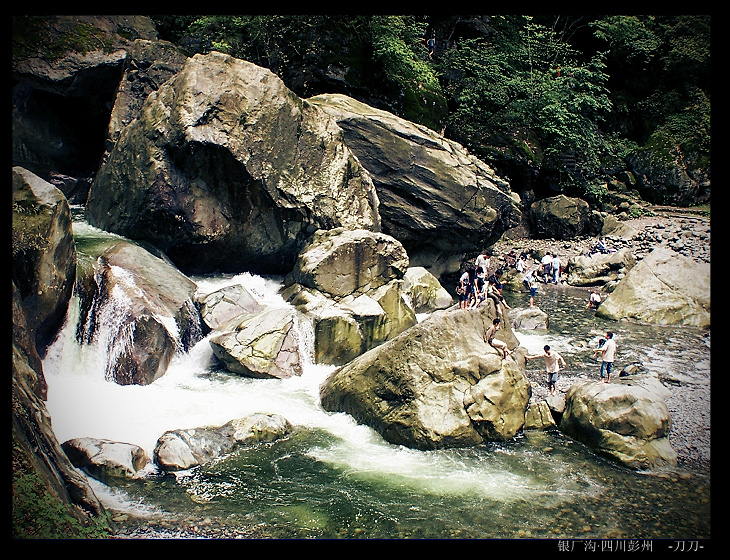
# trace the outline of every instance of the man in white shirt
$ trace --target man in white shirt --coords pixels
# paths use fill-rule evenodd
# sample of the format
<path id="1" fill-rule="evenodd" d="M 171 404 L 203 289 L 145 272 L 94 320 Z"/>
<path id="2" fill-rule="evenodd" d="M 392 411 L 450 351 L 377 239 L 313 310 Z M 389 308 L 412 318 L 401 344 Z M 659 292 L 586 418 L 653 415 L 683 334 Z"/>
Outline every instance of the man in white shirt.
<path id="1" fill-rule="evenodd" d="M 544 282 L 548 283 L 550 276 L 552 276 L 552 266 L 553 260 L 552 256 L 549 251 L 541 260 L 543 276 L 544 276 Z"/>
<path id="2" fill-rule="evenodd" d="M 556 392 L 556 387 L 560 364 L 565 368 L 567 364 L 560 354 L 553 350 L 551 350 L 549 345 L 545 345 L 543 354 L 532 356 L 527 355 L 525 360 L 529 360 L 537 358 L 544 358 L 546 368 L 548 376 L 548 386 L 550 395 L 554 395 Z"/>
<path id="3" fill-rule="evenodd" d="M 486 249 L 475 259 L 475 265 L 478 269 L 480 267 L 484 270 L 485 277 L 489 275 L 490 259 L 492 253 Z"/>
<path id="4" fill-rule="evenodd" d="M 606 343 L 600 348 L 601 356 L 601 361 L 600 376 L 602 382 L 610 382 L 612 368 L 617 349 L 615 340 L 613 338 L 613 332 L 606 332 Z"/>

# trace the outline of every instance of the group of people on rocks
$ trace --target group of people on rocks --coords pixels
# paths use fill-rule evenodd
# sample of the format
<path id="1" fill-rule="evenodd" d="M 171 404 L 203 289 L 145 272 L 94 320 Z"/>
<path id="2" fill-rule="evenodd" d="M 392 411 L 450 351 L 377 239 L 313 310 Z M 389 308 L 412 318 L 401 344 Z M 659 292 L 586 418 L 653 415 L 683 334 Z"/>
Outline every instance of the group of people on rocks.
<path id="1" fill-rule="evenodd" d="M 502 315 L 501 307 L 511 309 L 503 295 L 503 285 L 501 281 L 503 271 L 500 267 L 490 274 L 491 260 L 493 256 L 492 251 L 486 250 L 479 255 L 474 263 L 467 265 L 459 280 L 457 287 L 457 293 L 459 297 L 459 308 L 464 309 L 477 308 L 488 299 L 493 300 L 498 316 Z"/>
<path id="2" fill-rule="evenodd" d="M 505 317 L 500 307 L 511 309 L 502 294 L 503 286 L 500 280 L 504 272 L 501 264 L 492 272 L 493 251 L 486 249 L 472 262 L 468 264 L 460 278 L 457 288 L 460 309 L 479 308 L 488 298 L 493 300 L 498 315 L 484 334 L 484 341 L 499 351 L 505 360 L 513 354 L 504 342 L 495 337 Z M 539 267 L 528 269 L 526 253 L 517 254 L 513 251 L 503 257 L 507 267 L 514 267 L 519 273 L 524 273 L 523 281 L 530 294 L 529 307 L 534 307 L 537 283 L 541 279 L 546 283 L 560 284 L 561 280 L 562 266 L 559 258 L 555 252 L 548 252 L 541 260 Z M 567 366 L 563 357 L 556 351 L 545 345 L 541 354 L 527 355 L 526 360 L 543 358 L 548 376 L 548 388 L 550 396 L 556 394 L 559 369 Z M 616 343 L 611 332 L 606 332 L 606 339 L 602 338 L 592 357 L 596 358 L 600 353 L 600 377 L 602 382 L 610 382 L 613 364 L 616 353 Z M 603 299 L 598 291 L 590 290 L 587 309 L 597 309 Z M 597 247 L 598 251 L 608 251 L 600 239 L 601 247 Z"/>

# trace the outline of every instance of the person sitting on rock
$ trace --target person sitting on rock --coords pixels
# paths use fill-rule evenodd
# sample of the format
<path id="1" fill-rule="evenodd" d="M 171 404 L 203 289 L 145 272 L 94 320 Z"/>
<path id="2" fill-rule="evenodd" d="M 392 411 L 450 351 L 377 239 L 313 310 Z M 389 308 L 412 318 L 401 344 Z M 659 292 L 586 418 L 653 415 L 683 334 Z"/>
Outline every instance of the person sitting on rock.
<path id="1" fill-rule="evenodd" d="M 497 332 L 500 328 L 501 318 L 495 318 L 491 327 L 484 332 L 484 341 L 502 353 L 503 359 L 505 359 L 509 356 L 511 356 L 513 352 L 509 350 L 507 344 L 495 337 Z"/>

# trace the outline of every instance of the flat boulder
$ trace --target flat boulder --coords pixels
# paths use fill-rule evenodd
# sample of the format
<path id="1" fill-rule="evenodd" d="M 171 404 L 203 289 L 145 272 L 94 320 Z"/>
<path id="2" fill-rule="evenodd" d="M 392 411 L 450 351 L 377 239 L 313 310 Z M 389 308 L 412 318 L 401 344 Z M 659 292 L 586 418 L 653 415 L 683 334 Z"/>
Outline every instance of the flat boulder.
<path id="1" fill-rule="evenodd" d="M 248 447 L 263 443 L 270 443 L 286 437 L 292 433 L 294 427 L 287 419 L 277 414 L 257 413 L 238 419 L 234 419 L 222 426 L 172 430 L 164 433 L 158 440 L 153 455 L 155 464 L 165 471 L 181 471 L 219 459 L 241 447 Z"/>
<path id="2" fill-rule="evenodd" d="M 217 331 L 208 339 L 214 354 L 223 364 L 228 371 L 244 376 L 263 379 L 299 376 L 303 373 L 297 322 L 297 314 L 295 310 L 267 307 L 260 312 L 244 315 L 233 320 Z"/>
<path id="3" fill-rule="evenodd" d="M 149 457 L 144 449 L 134 444 L 119 442 L 95 438 L 84 437 L 68 440 L 62 444 L 62 448 L 74 466 L 82 470 L 94 478 L 103 482 L 117 478 L 135 478 L 138 474 L 149 462 Z"/>

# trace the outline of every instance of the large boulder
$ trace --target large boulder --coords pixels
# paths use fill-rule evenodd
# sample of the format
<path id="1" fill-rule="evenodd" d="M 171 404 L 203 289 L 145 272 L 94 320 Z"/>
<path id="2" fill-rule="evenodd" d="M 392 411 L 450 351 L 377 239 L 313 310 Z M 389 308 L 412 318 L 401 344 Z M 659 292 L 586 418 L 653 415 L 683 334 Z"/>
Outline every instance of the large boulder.
<path id="1" fill-rule="evenodd" d="M 87 220 L 97 227 L 157 246 L 184 272 L 233 271 L 247 270 L 258 273 L 288 273 L 305 241 L 315 230 L 341 227 L 380 230 L 378 202 L 371 178 L 343 142 L 342 132 L 334 120 L 318 108 L 298 98 L 269 70 L 217 52 L 188 58 L 181 70 L 147 97 L 139 116 L 125 128 L 93 182 L 86 207 Z"/>
<path id="2" fill-rule="evenodd" d="M 12 278 L 19 291 L 22 304 L 27 313 L 30 328 L 33 332 L 37 351 L 43 356 L 64 320 L 73 289 L 76 272 L 76 254 L 68 202 L 58 189 L 29 171 L 20 167 L 12 167 Z"/>
<path id="3" fill-rule="evenodd" d="M 217 333 L 210 337 L 209 342 L 216 357 L 223 363 L 227 370 L 248 377 L 268 379 L 273 378 L 285 378 L 302 375 L 302 362 L 297 324 L 297 312 L 293 310 L 268 307 L 257 313 L 245 314 L 224 325 Z"/>
<path id="4" fill-rule="evenodd" d="M 295 283 L 324 293 L 335 299 L 353 295 L 357 296 L 379 287 L 395 279 L 403 279 L 409 265 L 409 257 L 401 243 L 390 236 L 361 229 L 357 230 L 347 230 L 343 228 L 317 231 L 300 253 L 293 269 L 285 281 L 287 286 Z"/>
<path id="5" fill-rule="evenodd" d="M 544 198 L 533 203 L 530 208 L 530 219 L 534 236 L 538 238 L 569 239 L 584 235 L 589 236 L 594 236 L 599 234 L 603 227 L 603 219 L 600 213 L 591 210 L 587 202 L 581 199 L 568 197 L 562 194 L 552 197 Z"/>
<path id="6" fill-rule="evenodd" d="M 68 440 L 62 444 L 62 448 L 75 467 L 79 468 L 94 478 L 103 482 L 119 478 L 135 478 L 143 468 L 148 464 L 149 458 L 145 450 L 137 445 L 95 438 L 82 437 Z"/>
<path id="7" fill-rule="evenodd" d="M 436 277 L 423 267 L 409 267 L 404 277 L 403 291 L 408 294 L 412 306 L 416 313 L 427 313 L 450 307 L 454 302 L 453 298 L 449 292 L 444 288 Z"/>
<path id="8" fill-rule="evenodd" d="M 615 252 L 603 254 L 597 253 L 589 256 L 581 255 L 573 256 L 568 260 L 567 269 L 567 283 L 573 286 L 601 286 L 613 282 L 620 281 L 636 263 L 636 258 L 628 247 Z"/>
<path id="9" fill-rule="evenodd" d="M 383 232 L 397 238 L 407 250 L 413 266 L 423 266 L 438 278 L 444 272 L 456 272 L 460 263 L 452 255 L 479 250 L 495 242 L 503 232 L 519 223 L 521 218 L 518 202 L 507 183 L 485 164 L 467 152 L 465 148 L 429 129 L 339 94 L 326 94 L 313 97 L 308 100 L 336 118 L 345 135 L 345 142 L 372 177 L 379 198 Z"/>
<path id="10" fill-rule="evenodd" d="M 332 230 L 318 231 L 300 254 L 293 270 L 285 279 L 284 299 L 293 305 L 313 322 L 315 362 L 342 365 L 364 352 L 399 334 L 417 322 L 415 312 L 408 302 L 403 286 L 403 279 L 408 269 L 409 259 L 402 245 L 389 235 L 363 230 L 349 230 L 338 228 Z"/>
<path id="11" fill-rule="evenodd" d="M 711 273 L 709 264 L 700 263 L 666 248 L 660 247 L 655 249 L 635 265 L 620 282 L 595 313 L 599 317 L 612 320 L 628 319 L 642 322 L 663 325 L 679 325 L 710 328 L 710 289 Z"/>
<path id="12" fill-rule="evenodd" d="M 592 448 L 597 452 L 633 469 L 647 469 L 676 465 L 678 457 L 668 441 L 672 418 L 660 392 L 620 378 L 609 383 L 591 381 L 573 384 L 566 395 L 566 408 L 559 425 L 561 431 Z"/>
<path id="13" fill-rule="evenodd" d="M 438 311 L 395 338 L 367 352 L 337 370 L 322 384 L 320 392 L 323 409 L 333 412 L 347 412 L 358 422 L 371 426 L 389 442 L 419 449 L 428 449 L 476 445 L 488 440 L 509 440 L 523 426 L 531 389 L 524 373 L 524 361 L 518 352 L 514 353 L 519 363 L 512 359 L 502 360 L 501 352 L 485 343 L 482 336 L 496 314 L 492 305 L 477 309 Z M 518 342 L 508 326 L 497 334 L 511 348 L 518 347 Z"/>
<path id="14" fill-rule="evenodd" d="M 287 437 L 293 430 L 292 424 L 282 416 L 275 414 L 256 413 L 240 419 L 234 419 L 220 427 L 205 427 L 183 430 L 174 430 L 166 432 L 158 439 L 153 455 L 155 463 L 164 471 L 176 471 L 185 470 L 220 458 L 241 446 L 251 446 L 261 443 L 269 443 Z"/>
<path id="15" fill-rule="evenodd" d="M 78 283 L 80 287 L 82 315 L 79 321 L 82 328 L 78 335 L 82 343 L 94 343 L 105 346 L 108 356 L 106 377 L 122 385 L 135 384 L 146 385 L 163 376 L 176 352 L 187 350 L 202 338 L 199 313 L 193 300 L 197 286 L 168 261 L 127 240 L 112 238 L 98 244 L 82 244 L 85 251 L 84 257 L 92 264 L 83 271 Z"/>

